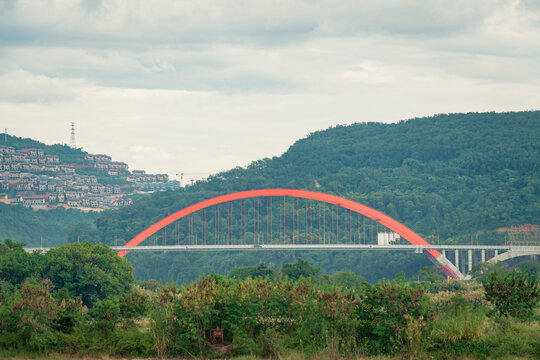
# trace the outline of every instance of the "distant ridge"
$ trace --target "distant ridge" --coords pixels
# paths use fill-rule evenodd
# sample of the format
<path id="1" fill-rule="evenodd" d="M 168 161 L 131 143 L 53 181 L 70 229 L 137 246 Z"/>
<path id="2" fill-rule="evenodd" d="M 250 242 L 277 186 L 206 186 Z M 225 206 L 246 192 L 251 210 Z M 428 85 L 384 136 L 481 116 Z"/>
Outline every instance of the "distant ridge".
<path id="1" fill-rule="evenodd" d="M 110 231 L 123 231 L 128 237 L 162 215 L 210 195 L 257 188 L 288 187 L 325 191 L 360 201 L 399 219 L 423 235 L 458 241 L 479 231 L 527 223 L 540 224 L 540 111 L 524 112 L 445 114 L 413 119 L 392 124 L 372 123 L 358 123 L 347 126 L 338 126 L 315 132 L 295 142 L 282 156 L 255 161 L 246 168 L 237 168 L 214 175 L 181 192 L 155 195 L 116 213 L 104 213 L 98 226 L 103 236 Z"/>

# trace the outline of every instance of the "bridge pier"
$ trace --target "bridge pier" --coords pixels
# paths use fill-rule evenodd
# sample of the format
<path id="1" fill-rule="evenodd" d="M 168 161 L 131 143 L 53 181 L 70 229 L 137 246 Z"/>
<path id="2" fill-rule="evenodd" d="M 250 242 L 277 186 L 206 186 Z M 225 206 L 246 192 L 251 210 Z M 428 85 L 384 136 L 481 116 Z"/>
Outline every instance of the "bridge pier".
<path id="1" fill-rule="evenodd" d="M 468 251 L 468 272 L 470 273 L 472 269 L 472 251 L 470 248 Z"/>
<path id="2" fill-rule="evenodd" d="M 486 262 L 485 257 L 485 249 L 482 249 L 481 252 L 481 263 L 485 263 Z"/>
<path id="3" fill-rule="evenodd" d="M 456 268 L 460 269 L 459 268 L 459 250 L 456 249 L 455 252 L 455 264 Z"/>

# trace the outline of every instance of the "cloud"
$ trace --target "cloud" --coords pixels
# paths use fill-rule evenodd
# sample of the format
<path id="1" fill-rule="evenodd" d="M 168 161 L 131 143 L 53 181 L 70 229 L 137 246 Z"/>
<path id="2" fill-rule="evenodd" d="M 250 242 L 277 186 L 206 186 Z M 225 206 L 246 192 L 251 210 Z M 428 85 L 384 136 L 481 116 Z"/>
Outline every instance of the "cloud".
<path id="1" fill-rule="evenodd" d="M 285 0 L 268 2 L 224 0 L 176 1 L 127 0 L 95 1 L 51 1 L 38 2 L 32 1 L 19 1 L 0 12 L 0 32 L 4 41 L 16 38 L 20 41 L 35 42 L 44 40 L 90 46 L 99 39 L 101 45 L 114 44 L 126 46 L 142 46 L 150 40 L 153 44 L 166 43 L 200 44 L 205 43 L 239 43 L 280 44 L 301 41 L 319 36 L 355 36 L 361 34 L 389 34 L 403 36 L 413 36 L 438 37 L 470 30 L 482 25 L 484 19 L 505 6 L 509 1 L 486 0 L 470 1 L 419 0 L 411 1 L 392 0 L 370 1 L 342 1 L 332 0 L 310 1 L 295 1 Z"/>
<path id="2" fill-rule="evenodd" d="M 282 153 L 297 139 L 315 130 L 356 121 L 392 121 L 444 112 L 537 109 L 540 96 L 540 9 L 535 1 L 497 0 L 407 0 L 356 1 L 338 0 L 280 0 L 272 2 L 225 0 L 178 1 L 139 0 L 0 1 L 0 119 L 17 135 L 34 137 L 48 143 L 69 141 L 69 122 L 76 121 L 78 143 L 88 151 L 108 153 L 131 166 L 154 172 L 212 173 Z"/>
<path id="3" fill-rule="evenodd" d="M 392 75 L 390 74 L 378 64 L 369 61 L 365 61 L 361 63 L 351 67 L 347 69 L 343 72 L 343 79 L 350 81 L 354 81 L 369 84 L 374 84 L 387 83 L 392 81 L 393 79 Z"/>
<path id="4" fill-rule="evenodd" d="M 77 95 L 77 90 L 83 85 L 83 81 L 75 79 L 67 79 L 53 78 L 43 75 L 37 75 L 21 70 L 16 70 L 0 74 L 0 102 L 35 102 L 39 103 L 50 102 L 68 102 L 73 100 Z"/>
<path id="5" fill-rule="evenodd" d="M 396 61 L 409 68 L 415 66 L 405 58 L 413 56 L 417 66 L 436 67 L 438 63 L 447 67 L 446 71 L 467 74 L 452 63 L 459 58 L 472 63 L 477 55 L 529 59 L 521 62 L 531 69 L 537 68 L 540 55 L 540 13 L 532 2 L 496 0 L 460 1 L 428 0 L 339 1 L 331 0 L 270 2 L 221 0 L 181 1 L 121 0 L 99 1 L 50 1 L 27 1 L 8 2 L 0 12 L 0 71 L 21 69 L 30 73 L 56 78 L 83 78 L 90 82 L 104 86 L 161 89 L 182 89 L 190 91 L 300 91 L 307 86 L 313 86 L 313 73 L 322 78 L 315 86 L 325 85 L 325 77 L 379 83 L 382 77 L 366 70 L 358 71 L 365 64 L 376 64 L 380 68 L 391 68 Z M 523 78 L 517 69 L 513 78 Z"/>

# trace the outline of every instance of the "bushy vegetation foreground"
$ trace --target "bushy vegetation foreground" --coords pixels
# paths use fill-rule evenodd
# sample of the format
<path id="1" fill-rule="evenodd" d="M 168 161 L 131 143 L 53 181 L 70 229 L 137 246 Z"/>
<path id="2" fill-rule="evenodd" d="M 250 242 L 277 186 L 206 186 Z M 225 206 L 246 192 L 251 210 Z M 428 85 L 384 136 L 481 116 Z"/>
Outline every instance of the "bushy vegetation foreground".
<path id="1" fill-rule="evenodd" d="M 298 354 L 302 357 L 327 358 L 385 355 L 415 358 L 449 358 L 460 357 L 477 358 L 518 356 L 528 358 L 540 358 L 540 325 L 537 306 L 539 297 L 538 277 L 519 271 L 491 271 L 483 275 L 481 284 L 464 285 L 459 282 L 409 282 L 401 276 L 393 280 L 370 284 L 351 276 L 322 276 L 319 270 L 302 261 L 284 266 L 278 272 L 262 266 L 237 271 L 230 276 L 210 274 L 187 286 L 161 285 L 154 281 L 135 285 L 129 263 L 104 246 L 79 243 L 66 245 L 44 254 L 23 252 L 22 245 L 6 241 L 0 248 L 0 347 L 4 355 L 44 354 L 136 356 L 223 357 L 246 355 L 277 358 Z M 213 338 L 213 329 L 223 329 L 223 340 Z"/>

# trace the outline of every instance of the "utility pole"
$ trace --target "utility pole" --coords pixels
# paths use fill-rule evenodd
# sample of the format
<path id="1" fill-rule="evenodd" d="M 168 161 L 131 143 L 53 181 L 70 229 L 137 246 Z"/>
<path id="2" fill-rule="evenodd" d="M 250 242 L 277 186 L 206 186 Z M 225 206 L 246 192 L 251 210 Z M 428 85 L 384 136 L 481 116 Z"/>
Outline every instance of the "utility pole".
<path id="1" fill-rule="evenodd" d="M 176 176 L 180 175 L 180 186 L 181 186 L 185 185 L 183 183 L 183 172 L 179 173 L 176 173 Z"/>
<path id="2" fill-rule="evenodd" d="M 75 129 L 74 122 L 71 122 L 71 134 L 70 143 L 70 147 L 75 148 L 76 148 L 75 133 Z"/>

